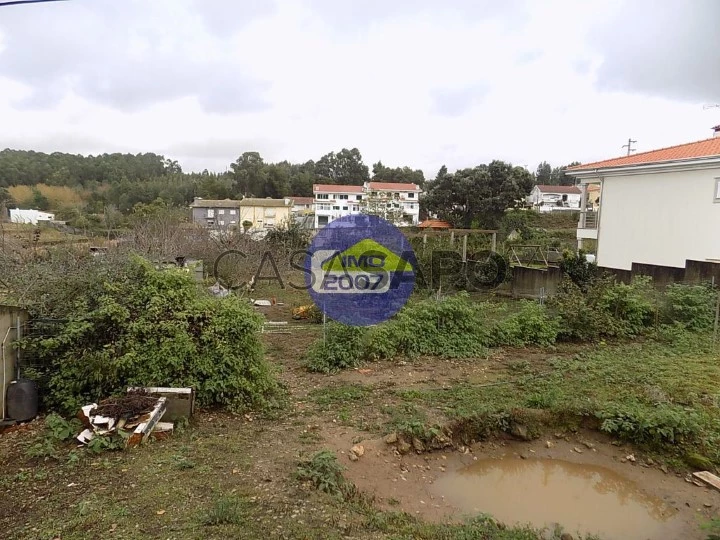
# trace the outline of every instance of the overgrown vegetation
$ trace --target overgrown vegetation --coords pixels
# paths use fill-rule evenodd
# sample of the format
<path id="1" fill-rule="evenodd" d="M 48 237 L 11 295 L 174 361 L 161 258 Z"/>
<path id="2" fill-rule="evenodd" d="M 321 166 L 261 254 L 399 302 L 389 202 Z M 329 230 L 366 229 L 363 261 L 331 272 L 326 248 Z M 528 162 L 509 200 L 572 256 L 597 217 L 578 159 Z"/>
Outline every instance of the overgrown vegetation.
<path id="1" fill-rule="evenodd" d="M 472 300 L 466 292 L 438 299 L 433 298 L 410 303 L 389 321 L 369 329 L 330 324 L 325 339 L 315 344 L 307 353 L 307 367 L 313 371 L 329 372 L 358 366 L 364 361 L 386 360 L 400 357 L 435 356 L 446 358 L 471 358 L 485 355 L 488 347 L 511 346 L 549 346 L 559 341 L 583 342 L 646 336 L 668 341 L 687 339 L 687 331 L 702 332 L 712 327 L 714 320 L 715 290 L 706 286 L 671 285 L 663 295 L 653 287 L 649 277 L 637 277 L 627 284 L 606 277 L 594 279 L 585 292 L 569 278 L 564 281 L 557 293 L 545 306 L 533 301 L 521 300 L 510 305 Z"/>
<path id="2" fill-rule="evenodd" d="M 259 336 L 262 320 L 247 304 L 234 297 L 215 299 L 202 293 L 189 274 L 176 270 L 157 270 L 144 260 L 136 257 L 125 262 L 110 265 L 102 261 L 89 261 L 83 274 L 56 275 L 46 282 L 37 283 L 31 297 L 40 301 L 30 307 L 35 314 L 61 318 L 54 335 L 30 336 L 20 342 L 25 355 L 34 359 L 40 366 L 39 380 L 46 381 L 41 391 L 49 408 L 73 413 L 82 405 L 126 390 L 127 386 L 190 386 L 196 389 L 199 402 L 205 405 L 218 404 L 239 408 L 268 406 L 275 402 L 279 390 L 270 366 L 264 360 Z"/>
<path id="3" fill-rule="evenodd" d="M 338 498 L 343 499 L 355 493 L 355 486 L 348 482 L 343 475 L 343 468 L 337 462 L 337 458 L 333 452 L 327 450 L 323 450 L 316 453 L 308 459 L 301 461 L 298 465 L 297 470 L 295 475 L 296 479 L 302 482 L 309 482 L 313 487 Z"/>

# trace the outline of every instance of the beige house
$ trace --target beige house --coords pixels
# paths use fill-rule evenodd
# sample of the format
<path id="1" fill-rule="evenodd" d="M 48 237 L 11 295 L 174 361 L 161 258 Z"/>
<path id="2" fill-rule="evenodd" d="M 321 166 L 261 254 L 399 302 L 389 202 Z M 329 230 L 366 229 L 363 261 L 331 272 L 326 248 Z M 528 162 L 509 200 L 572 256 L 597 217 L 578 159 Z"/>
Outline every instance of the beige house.
<path id="1" fill-rule="evenodd" d="M 280 199 L 262 198 L 245 198 L 238 202 L 240 214 L 239 225 L 250 230 L 261 230 L 287 226 L 291 219 L 291 213 L 293 209 L 293 201 L 289 198 Z"/>

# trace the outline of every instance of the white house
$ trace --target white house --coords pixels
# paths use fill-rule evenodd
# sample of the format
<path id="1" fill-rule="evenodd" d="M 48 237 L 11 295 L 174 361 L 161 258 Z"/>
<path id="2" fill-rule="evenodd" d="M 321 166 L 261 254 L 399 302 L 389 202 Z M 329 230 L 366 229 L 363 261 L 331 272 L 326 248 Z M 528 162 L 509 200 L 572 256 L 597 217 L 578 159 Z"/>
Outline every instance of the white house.
<path id="1" fill-rule="evenodd" d="M 410 183 L 367 182 L 364 186 L 365 196 L 363 206 L 365 210 L 379 215 L 394 222 L 396 226 L 414 226 L 419 224 L 419 201 L 422 191 L 416 184 Z"/>
<path id="2" fill-rule="evenodd" d="M 715 126 L 715 137 L 705 140 L 578 166 L 568 169 L 567 173 L 579 180 L 584 194 L 591 184 L 600 184 L 600 201 L 598 211 L 587 211 L 583 201 L 577 236 L 580 244 L 587 239 L 597 239 L 597 262 L 599 266 L 630 271 L 633 263 L 637 263 L 684 268 L 687 260 L 720 262 L 720 126 Z"/>
<path id="3" fill-rule="evenodd" d="M 341 217 L 362 213 L 372 213 L 391 220 L 398 226 L 417 225 L 419 221 L 419 201 L 422 191 L 416 184 L 400 183 L 366 182 L 361 186 L 317 184 L 313 185 L 315 213 L 315 228 L 319 228 Z"/>
<path id="4" fill-rule="evenodd" d="M 541 212 L 547 212 L 559 210 L 564 211 L 570 209 L 579 210 L 581 202 L 581 190 L 574 186 L 546 185 L 535 185 L 528 198 L 528 202 L 532 207 Z"/>
<path id="5" fill-rule="evenodd" d="M 356 214 L 360 213 L 360 206 L 364 193 L 364 186 L 313 184 L 315 215 L 315 229 L 328 224 L 334 220 L 347 215 Z"/>
<path id="6" fill-rule="evenodd" d="M 21 223 L 37 225 L 40 222 L 49 222 L 55 220 L 55 215 L 52 213 L 44 212 L 32 209 L 10 209 L 10 221 L 13 223 Z"/>

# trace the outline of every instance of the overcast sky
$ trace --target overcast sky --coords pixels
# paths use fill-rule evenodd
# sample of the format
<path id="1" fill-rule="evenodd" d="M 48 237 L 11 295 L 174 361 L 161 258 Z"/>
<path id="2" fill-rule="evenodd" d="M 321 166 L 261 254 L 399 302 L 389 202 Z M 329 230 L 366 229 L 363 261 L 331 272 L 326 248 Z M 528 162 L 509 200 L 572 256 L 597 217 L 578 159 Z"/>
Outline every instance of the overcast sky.
<path id="1" fill-rule="evenodd" d="M 622 155 L 621 146 L 632 136 L 639 151 L 711 137 L 711 125 L 720 124 L 720 108 L 703 110 L 703 104 L 720 103 L 720 0 L 499 1 L 491 0 L 71 0 L 0 8 L 0 147 L 81 153 L 156 151 L 178 160 L 185 170 L 223 170 L 244 151 L 257 150 L 269 161 L 286 160 L 302 162 L 345 147 L 358 147 L 368 165 L 380 159 L 387 165 L 420 168 L 431 177 L 443 163 L 453 170 L 499 158 L 534 169 L 542 159 L 559 166 L 575 160 L 585 162 Z"/>

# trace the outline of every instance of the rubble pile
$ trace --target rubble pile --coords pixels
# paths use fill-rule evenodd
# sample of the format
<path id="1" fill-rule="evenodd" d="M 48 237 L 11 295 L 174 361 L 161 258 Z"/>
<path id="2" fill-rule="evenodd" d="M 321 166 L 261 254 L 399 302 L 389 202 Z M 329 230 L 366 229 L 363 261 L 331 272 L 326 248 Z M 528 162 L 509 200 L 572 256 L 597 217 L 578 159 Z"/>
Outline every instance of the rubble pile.
<path id="1" fill-rule="evenodd" d="M 177 396 L 181 399 L 179 406 L 186 408 L 188 417 L 192 414 L 193 394 L 191 389 L 148 388 L 130 388 L 126 395 L 106 399 L 97 404 L 93 403 L 82 407 L 77 416 L 81 421 L 85 429 L 77 436 L 77 440 L 85 445 L 97 437 L 111 437 L 120 435 L 125 442 L 125 447 L 137 446 L 148 439 L 151 435 L 157 438 L 165 438 L 173 433 L 174 422 L 160 422 L 164 415 L 175 421 L 177 414 L 166 415 L 169 402 Z"/>

